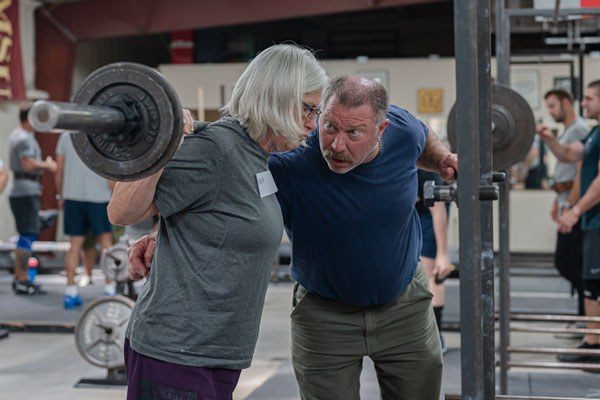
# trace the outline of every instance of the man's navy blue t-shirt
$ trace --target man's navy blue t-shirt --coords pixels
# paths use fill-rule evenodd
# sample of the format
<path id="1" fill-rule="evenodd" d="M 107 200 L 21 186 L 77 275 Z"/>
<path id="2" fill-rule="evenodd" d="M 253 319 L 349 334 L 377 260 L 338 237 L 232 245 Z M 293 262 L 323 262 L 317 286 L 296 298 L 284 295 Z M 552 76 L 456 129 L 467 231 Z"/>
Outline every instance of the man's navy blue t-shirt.
<path id="1" fill-rule="evenodd" d="M 417 172 L 416 163 L 424 148 L 428 131 L 427 126 L 403 109 L 391 105 L 386 116 L 390 122 L 382 137 L 382 150 L 373 161 L 358 166 L 346 174 L 336 174 L 329 169 L 319 149 L 318 131 L 310 135 L 305 146 L 290 152 L 271 155 L 268 164 L 278 188 L 277 196 L 282 210 L 286 230 L 292 243 L 293 257 L 291 270 L 293 278 L 310 292 L 354 306 L 364 306 L 387 303 L 399 296 L 412 280 L 418 262 L 422 241 L 419 220 L 415 207 L 417 192 Z"/>

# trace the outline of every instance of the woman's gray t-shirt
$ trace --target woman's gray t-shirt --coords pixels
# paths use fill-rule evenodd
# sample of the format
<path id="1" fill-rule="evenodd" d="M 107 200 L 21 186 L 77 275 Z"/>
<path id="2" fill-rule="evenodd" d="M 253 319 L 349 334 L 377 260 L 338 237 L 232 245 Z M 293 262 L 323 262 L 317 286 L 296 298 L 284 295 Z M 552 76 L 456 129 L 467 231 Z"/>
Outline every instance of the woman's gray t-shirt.
<path id="1" fill-rule="evenodd" d="M 281 212 L 274 193 L 259 192 L 258 175 L 268 171 L 268 155 L 231 117 L 224 117 L 197 134 L 187 135 L 173 158 L 167 165 L 158 183 L 154 201 L 161 214 L 156 250 L 147 281 L 142 289 L 130 319 L 127 334 L 132 348 L 139 353 L 168 362 L 193 366 L 241 369 L 250 366 L 259 331 L 259 325 L 271 269 L 282 237 L 283 227 Z"/>

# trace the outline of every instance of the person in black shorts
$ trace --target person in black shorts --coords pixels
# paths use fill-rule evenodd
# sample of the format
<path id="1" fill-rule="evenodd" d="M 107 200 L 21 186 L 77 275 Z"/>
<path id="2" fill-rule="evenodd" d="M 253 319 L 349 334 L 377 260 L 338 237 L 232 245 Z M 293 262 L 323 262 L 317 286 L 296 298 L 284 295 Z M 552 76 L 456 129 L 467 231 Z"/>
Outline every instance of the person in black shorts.
<path id="1" fill-rule="evenodd" d="M 13 185 L 10 195 L 10 204 L 19 236 L 14 254 L 14 269 L 15 279 L 12 286 L 15 294 L 33 294 L 41 292 L 39 286 L 28 280 L 27 267 L 28 258 L 32 256 L 32 244 L 37 238 L 40 229 L 38 215 L 41 207 L 40 200 L 42 188 L 40 182 L 42 174 L 47 171 L 54 173 L 57 168 L 56 162 L 50 157 L 42 160 L 40 146 L 35 138 L 33 130 L 27 120 L 27 114 L 30 107 L 30 102 L 23 102 L 20 107 L 20 125 L 12 131 L 9 137 L 9 166 L 13 174 Z"/>

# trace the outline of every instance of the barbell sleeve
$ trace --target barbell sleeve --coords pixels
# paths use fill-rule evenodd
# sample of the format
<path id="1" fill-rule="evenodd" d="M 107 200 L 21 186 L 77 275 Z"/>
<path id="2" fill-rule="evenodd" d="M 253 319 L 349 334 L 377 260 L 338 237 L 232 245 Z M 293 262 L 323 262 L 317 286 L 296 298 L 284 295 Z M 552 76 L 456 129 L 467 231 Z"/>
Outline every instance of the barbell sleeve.
<path id="1" fill-rule="evenodd" d="M 57 130 L 73 132 L 83 132 L 91 134 L 99 133 L 112 134 L 120 132 L 125 126 L 126 122 L 125 117 L 121 111 L 111 107 L 86 105 L 64 102 L 54 102 L 42 100 L 38 100 L 31 107 L 28 113 L 28 119 L 29 123 L 36 131 L 43 132 L 48 132 L 53 130 Z"/>
<path id="2" fill-rule="evenodd" d="M 73 132 L 83 132 L 91 134 L 116 134 L 122 131 L 125 126 L 126 121 L 122 112 L 115 108 L 103 106 L 80 105 L 76 103 L 60 102 L 55 102 L 40 100 L 34 103 L 28 113 L 28 120 L 31 126 L 38 132 L 48 132 L 53 130 L 57 130 Z M 209 124 L 203 121 L 194 121 L 193 133 L 197 133 Z"/>

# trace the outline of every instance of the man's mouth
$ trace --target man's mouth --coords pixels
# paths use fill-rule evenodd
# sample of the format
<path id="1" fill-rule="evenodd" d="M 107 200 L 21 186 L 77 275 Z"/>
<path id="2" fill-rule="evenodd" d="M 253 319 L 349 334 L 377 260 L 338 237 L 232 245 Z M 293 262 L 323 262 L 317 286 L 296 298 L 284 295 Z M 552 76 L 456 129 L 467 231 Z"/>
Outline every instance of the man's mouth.
<path id="1" fill-rule="evenodd" d="M 349 162 L 345 160 L 332 157 L 328 157 L 328 158 L 333 165 L 338 166 L 344 166 L 348 164 Z"/>

